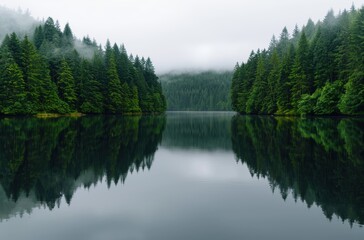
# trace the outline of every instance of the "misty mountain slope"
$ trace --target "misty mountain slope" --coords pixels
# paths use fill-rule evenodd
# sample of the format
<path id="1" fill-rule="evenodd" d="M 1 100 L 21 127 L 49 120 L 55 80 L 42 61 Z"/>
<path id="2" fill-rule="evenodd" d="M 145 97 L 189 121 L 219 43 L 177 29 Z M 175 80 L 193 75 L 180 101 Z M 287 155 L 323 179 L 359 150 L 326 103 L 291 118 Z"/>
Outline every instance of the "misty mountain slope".
<path id="1" fill-rule="evenodd" d="M 24 13 L 21 10 L 15 11 L 2 6 L 0 6 L 0 41 L 2 41 L 6 35 L 6 34 L 10 34 L 13 32 L 17 33 L 20 36 L 27 35 L 25 34 L 30 35 L 34 30 L 36 25 L 39 24 L 30 14 L 28 11 Z"/>
<path id="2" fill-rule="evenodd" d="M 0 115 L 29 115 L 54 113 L 58 114 L 77 113 L 102 114 L 127 114 L 160 113 L 165 111 L 165 99 L 151 59 L 128 54 L 124 45 L 112 44 L 108 40 L 104 48 L 88 37 L 79 40 L 75 37 L 68 22 L 62 30 L 60 24 L 49 17 L 43 22 L 36 22 L 27 14 L 16 13 L 5 9 L 2 18 L 5 36 L 0 46 Z M 15 29 L 24 29 L 20 34 Z"/>
<path id="3" fill-rule="evenodd" d="M 356 10 L 354 6 L 349 10 L 345 10 L 336 15 L 331 9 L 322 21 L 315 23 L 310 19 L 302 28 L 296 27 L 291 36 L 284 27 L 278 39 L 273 36 L 268 49 L 253 51 L 247 61 L 236 65 L 233 75 L 231 97 L 234 111 L 245 114 L 308 115 L 364 115 L 364 109 L 364 10 L 364 6 Z"/>
<path id="4" fill-rule="evenodd" d="M 193 73 L 169 74 L 160 76 L 160 80 L 162 84 L 163 92 L 165 93 L 167 104 L 167 110 L 174 111 L 227 111 L 231 110 L 231 106 L 229 94 L 231 84 L 232 72 L 221 72 L 207 71 L 209 72 Z"/>

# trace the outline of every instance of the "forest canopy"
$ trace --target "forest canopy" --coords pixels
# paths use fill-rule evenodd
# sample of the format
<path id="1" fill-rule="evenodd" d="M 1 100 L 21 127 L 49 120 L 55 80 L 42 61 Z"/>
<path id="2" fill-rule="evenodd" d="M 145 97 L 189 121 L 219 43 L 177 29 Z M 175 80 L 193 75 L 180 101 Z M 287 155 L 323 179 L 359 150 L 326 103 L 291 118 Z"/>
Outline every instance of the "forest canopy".
<path id="1" fill-rule="evenodd" d="M 311 19 L 300 29 L 296 26 L 291 37 L 285 27 L 278 39 L 273 35 L 268 49 L 252 51 L 249 58 L 245 63 L 236 64 L 232 80 L 231 97 L 233 110 L 245 114 L 308 115 L 364 115 L 364 7 L 358 10 L 353 7 L 349 11 L 345 10 L 336 15 L 331 9 L 323 20 L 315 23 Z"/>
<path id="2" fill-rule="evenodd" d="M 67 113 L 76 112 L 97 114 L 101 113 L 120 114 L 157 113 L 165 111 L 166 104 L 161 85 L 155 73 L 154 67 L 150 58 L 128 55 L 124 45 L 111 44 L 108 40 L 104 48 L 95 41 L 86 36 L 81 40 L 76 39 L 68 23 L 62 31 L 59 24 L 49 17 L 46 21 L 36 26 L 32 35 L 21 37 L 16 32 L 6 35 L 0 47 L 0 114 L 11 115 L 45 113 Z"/>
<path id="3" fill-rule="evenodd" d="M 232 72 L 222 72 L 206 71 L 208 72 L 192 73 L 168 74 L 160 76 L 160 79 L 167 102 L 167 109 L 173 111 L 227 111 L 231 110 L 231 103 L 229 94 L 231 86 L 231 82 Z"/>

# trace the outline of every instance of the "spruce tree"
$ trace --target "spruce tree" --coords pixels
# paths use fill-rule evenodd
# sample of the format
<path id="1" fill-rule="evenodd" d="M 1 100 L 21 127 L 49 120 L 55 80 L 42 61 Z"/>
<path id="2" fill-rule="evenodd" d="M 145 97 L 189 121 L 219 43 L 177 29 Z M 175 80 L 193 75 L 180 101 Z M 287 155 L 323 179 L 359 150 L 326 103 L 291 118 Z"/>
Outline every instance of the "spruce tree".
<path id="1" fill-rule="evenodd" d="M 0 54 L 0 113 L 5 114 L 27 114 L 25 84 L 22 72 L 18 66 L 15 62 L 10 52 L 7 47 L 2 47 Z"/>
<path id="2" fill-rule="evenodd" d="M 109 113 L 120 113 L 122 109 L 122 104 L 123 104 L 122 100 L 121 85 L 120 80 L 117 73 L 116 65 L 114 56 L 111 54 L 108 64 L 107 73 L 108 80 L 107 89 L 107 94 L 106 111 Z"/>
<path id="3" fill-rule="evenodd" d="M 42 73 L 43 67 L 41 63 L 40 56 L 38 55 L 34 45 L 29 41 L 27 37 L 25 37 L 21 44 L 22 55 L 21 56 L 21 64 L 20 66 L 23 73 L 25 85 L 26 85 L 27 100 L 29 107 L 32 112 L 37 112 L 41 104 L 40 102 L 41 90 L 41 79 L 43 78 Z"/>
<path id="4" fill-rule="evenodd" d="M 77 99 L 75 91 L 75 84 L 70 67 L 69 66 L 65 59 L 63 59 L 61 63 L 60 75 L 58 81 L 57 80 L 58 90 L 59 96 L 61 100 L 68 104 L 71 110 L 75 110 Z"/>
<path id="5" fill-rule="evenodd" d="M 266 68 L 265 58 L 265 54 L 264 50 L 261 54 L 260 52 L 256 73 L 256 77 L 253 84 L 251 93 L 247 102 L 246 108 L 246 112 L 255 114 L 260 113 L 266 113 L 266 109 L 264 109 L 264 99 L 267 93 L 267 84 L 265 68 Z"/>
<path id="6" fill-rule="evenodd" d="M 81 64 L 81 81 L 82 83 L 80 89 L 79 103 L 80 107 L 79 108 L 80 112 L 87 113 L 93 113 L 98 114 L 103 112 L 103 97 L 101 89 L 101 85 L 95 78 L 91 68 L 92 66 L 87 60 L 83 60 Z"/>
<path id="7" fill-rule="evenodd" d="M 300 99 L 303 94 L 310 94 L 311 84 L 309 77 L 308 79 L 309 60 L 308 56 L 309 52 L 307 39 L 304 32 L 302 32 L 298 46 L 297 52 L 290 76 L 289 77 L 292 84 L 292 106 L 294 107 L 294 111 L 297 111 L 298 107 L 298 103 Z"/>
<path id="8" fill-rule="evenodd" d="M 271 114 L 275 113 L 277 110 L 277 100 L 279 79 L 280 75 L 281 67 L 279 60 L 277 49 L 275 48 L 273 51 L 272 55 L 270 58 L 270 70 L 267 81 L 267 94 L 264 100 L 265 102 L 264 106 L 265 104 L 266 113 Z"/>

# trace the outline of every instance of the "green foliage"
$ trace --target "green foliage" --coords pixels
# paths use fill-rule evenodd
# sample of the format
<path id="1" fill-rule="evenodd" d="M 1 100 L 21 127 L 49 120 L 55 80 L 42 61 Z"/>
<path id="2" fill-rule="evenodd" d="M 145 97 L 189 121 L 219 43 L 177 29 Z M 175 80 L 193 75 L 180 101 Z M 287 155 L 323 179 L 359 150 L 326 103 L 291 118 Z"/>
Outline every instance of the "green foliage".
<path id="1" fill-rule="evenodd" d="M 122 108 L 123 101 L 121 93 L 121 85 L 120 80 L 117 74 L 117 71 L 114 57 L 111 57 L 108 63 L 107 75 L 108 79 L 107 90 L 107 96 L 106 111 L 110 113 L 120 113 Z M 128 103 L 123 102 L 126 104 Z"/>
<path id="2" fill-rule="evenodd" d="M 323 115 L 338 114 L 339 110 L 337 106 L 341 95 L 342 93 L 342 85 L 340 81 L 335 81 L 334 83 L 326 82 L 326 83 L 322 90 L 320 95 L 317 99 L 316 105 L 314 108 L 314 113 L 318 115 Z"/>
<path id="3" fill-rule="evenodd" d="M 66 61 L 62 59 L 61 65 L 60 74 L 59 78 L 57 82 L 58 88 L 58 92 L 61 100 L 62 100 L 69 105 L 70 109 L 75 109 L 75 106 L 77 99 L 75 91 L 75 84 L 74 79 L 72 75 L 71 70 Z"/>
<path id="4" fill-rule="evenodd" d="M 0 98 L 1 106 L 0 112 L 4 114 L 9 114 L 13 115 L 26 113 L 26 98 L 25 85 L 22 73 L 17 64 L 10 61 L 4 65 L 6 66 L 1 66 L 2 70 L 0 74 L 0 91 L 1 93 Z"/>
<path id="5" fill-rule="evenodd" d="M 75 38 L 69 25 L 65 25 L 63 33 L 60 29 L 59 23 L 48 17 L 44 24 L 35 27 L 32 41 L 26 36 L 21 40 L 14 32 L 10 36 L 6 36 L 0 48 L 1 81 L 0 92 L 0 114 L 32 114 L 44 112 L 59 113 L 79 112 L 99 114 L 104 113 L 133 114 L 138 113 L 163 113 L 166 109 L 166 103 L 161 86 L 154 71 L 154 67 L 150 59 L 141 59 L 137 56 L 134 61 L 130 60 L 123 44 L 119 49 L 115 43 L 113 49 L 108 41 L 104 50 L 88 37 L 84 38 L 82 42 Z"/>
<path id="6" fill-rule="evenodd" d="M 161 76 L 161 81 L 168 105 L 168 110 L 176 111 L 226 111 L 231 109 L 229 93 L 231 85 L 230 80 L 233 75 L 229 72 L 203 72 L 199 73 L 168 74 Z M 163 104 L 164 100 L 160 89 L 158 94 L 152 95 L 154 100 Z M 235 94 L 239 91 L 235 90 L 231 93 L 235 96 L 233 100 L 237 98 Z M 236 79 L 235 75 L 234 79 Z"/>
<path id="7" fill-rule="evenodd" d="M 252 114 L 303 115 L 315 114 L 320 115 L 346 114 L 351 115 L 363 114 L 364 56 L 364 6 L 359 10 L 353 9 L 349 12 L 345 10 L 336 16 L 331 10 L 323 21 L 315 24 L 310 20 L 301 30 L 296 26 L 291 39 L 285 27 L 278 41 L 273 37 L 268 50 L 253 52 L 247 62 L 236 66 L 232 79 L 231 96 L 233 110 L 242 113 Z"/>
<path id="8" fill-rule="evenodd" d="M 355 72 L 350 76 L 349 80 L 345 85 L 345 92 L 342 96 L 340 100 L 339 107 L 340 111 L 345 114 L 363 114 L 364 112 L 364 72 Z"/>

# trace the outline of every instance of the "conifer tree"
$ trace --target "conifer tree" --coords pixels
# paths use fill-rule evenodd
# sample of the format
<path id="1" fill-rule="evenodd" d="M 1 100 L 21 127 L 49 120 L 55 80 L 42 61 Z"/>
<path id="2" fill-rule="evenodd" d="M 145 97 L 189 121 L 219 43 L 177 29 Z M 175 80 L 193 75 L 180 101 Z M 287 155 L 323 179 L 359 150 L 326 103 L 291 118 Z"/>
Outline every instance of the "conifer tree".
<path id="1" fill-rule="evenodd" d="M 309 61 L 308 56 L 309 52 L 307 39 L 304 32 L 302 32 L 298 46 L 297 52 L 290 76 L 289 77 L 291 82 L 293 83 L 291 91 L 292 91 L 292 104 L 296 112 L 298 108 L 298 103 L 300 99 L 303 94 L 310 94 L 310 81 L 308 78 Z"/>
<path id="2" fill-rule="evenodd" d="M 79 110 L 84 113 L 93 113 L 98 114 L 103 112 L 103 97 L 101 89 L 101 84 L 95 79 L 94 75 L 91 70 L 91 65 L 87 60 L 83 60 L 81 64 L 81 80 L 82 84 L 81 84 L 79 100 L 80 104 Z"/>
<path id="3" fill-rule="evenodd" d="M 75 84 L 70 67 L 69 66 L 65 59 L 64 58 L 61 62 L 60 76 L 57 82 L 58 88 L 58 92 L 61 100 L 62 100 L 69 105 L 70 109 L 73 110 L 75 109 L 77 99 L 75 89 Z"/>
<path id="4" fill-rule="evenodd" d="M 1 59 L 0 64 L 0 113 L 5 114 L 23 114 L 27 113 L 26 100 L 26 96 L 25 85 L 22 72 L 18 66 L 13 59 L 8 49 L 5 47 L 1 49 L 0 58 Z"/>
<path id="5" fill-rule="evenodd" d="M 289 77 L 291 73 L 293 64 L 295 57 L 295 52 L 293 44 L 291 44 L 288 51 L 284 57 L 283 58 L 281 65 L 281 70 L 280 75 L 278 81 L 277 105 L 277 114 L 291 114 L 292 108 L 291 100 L 292 96 L 291 90 L 292 84 Z"/>
<path id="6" fill-rule="evenodd" d="M 253 114 L 261 113 L 265 113 L 265 110 L 263 105 L 264 103 L 264 99 L 267 93 L 267 83 L 265 73 L 266 75 L 265 69 L 266 65 L 265 60 L 265 52 L 263 52 L 259 54 L 259 58 L 256 73 L 256 77 L 253 84 L 252 88 L 251 93 L 247 102 L 246 108 L 246 112 L 249 113 L 255 113 Z"/>
<path id="7" fill-rule="evenodd" d="M 106 111 L 109 113 L 120 113 L 122 109 L 122 104 L 121 85 L 120 80 L 117 73 L 116 65 L 114 56 L 111 54 L 108 64 L 107 73 L 108 80 L 107 89 L 107 94 Z"/>
<path id="8" fill-rule="evenodd" d="M 40 102 L 40 97 L 41 79 L 45 76 L 42 76 L 42 66 L 40 61 L 40 57 L 37 53 L 34 45 L 29 41 L 27 37 L 25 37 L 21 44 L 22 53 L 21 60 L 21 64 L 20 66 L 23 73 L 24 79 L 26 86 L 27 96 L 27 100 L 30 108 L 32 112 L 36 112 L 39 110 Z"/>

